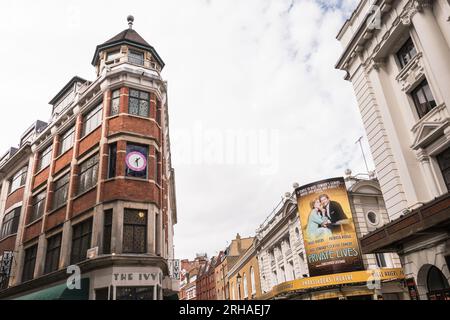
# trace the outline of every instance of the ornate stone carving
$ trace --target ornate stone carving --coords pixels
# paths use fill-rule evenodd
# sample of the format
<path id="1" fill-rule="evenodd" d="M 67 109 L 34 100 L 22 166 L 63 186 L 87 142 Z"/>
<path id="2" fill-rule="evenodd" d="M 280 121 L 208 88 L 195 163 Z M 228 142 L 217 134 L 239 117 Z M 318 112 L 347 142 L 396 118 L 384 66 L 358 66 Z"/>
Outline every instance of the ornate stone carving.
<path id="1" fill-rule="evenodd" d="M 426 8 L 432 8 L 432 0 L 413 0 L 406 6 L 402 14 L 401 15 L 401 20 L 403 24 L 408 26 L 412 24 L 411 23 L 412 18 L 416 13 L 421 12 Z"/>
<path id="2" fill-rule="evenodd" d="M 423 64 L 422 53 L 418 53 L 415 58 L 408 63 L 408 64 L 400 73 L 396 78 L 398 82 L 399 82 L 401 86 L 403 91 L 408 91 L 421 79 L 424 72 L 424 68 Z"/>
<path id="3" fill-rule="evenodd" d="M 418 149 L 416 152 L 416 158 L 417 158 L 419 162 L 424 163 L 430 162 L 430 160 L 429 156 L 424 149 Z"/>

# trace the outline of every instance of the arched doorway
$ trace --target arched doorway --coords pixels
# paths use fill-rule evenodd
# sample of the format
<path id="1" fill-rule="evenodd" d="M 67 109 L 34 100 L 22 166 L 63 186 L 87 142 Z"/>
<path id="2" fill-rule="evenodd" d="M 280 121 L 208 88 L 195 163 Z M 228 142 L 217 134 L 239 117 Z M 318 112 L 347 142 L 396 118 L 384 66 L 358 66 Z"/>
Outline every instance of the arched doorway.
<path id="1" fill-rule="evenodd" d="M 435 266 L 431 266 L 428 271 L 427 276 L 427 287 L 428 291 L 427 295 L 429 300 L 450 300 L 450 287 L 448 281 L 444 275 L 441 270 L 440 270 Z"/>

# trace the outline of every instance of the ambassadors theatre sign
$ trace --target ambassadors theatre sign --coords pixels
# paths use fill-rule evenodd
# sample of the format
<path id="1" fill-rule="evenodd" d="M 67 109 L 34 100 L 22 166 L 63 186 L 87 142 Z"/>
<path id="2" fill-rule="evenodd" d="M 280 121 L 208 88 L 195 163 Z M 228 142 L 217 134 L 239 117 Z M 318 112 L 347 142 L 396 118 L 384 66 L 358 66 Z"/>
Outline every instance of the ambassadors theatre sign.
<path id="1" fill-rule="evenodd" d="M 304 237 L 304 242 L 310 277 L 332 274 L 364 270 L 361 252 L 359 246 L 345 182 L 343 178 L 335 178 L 317 182 L 300 187 L 296 189 L 299 215 Z"/>
<path id="2" fill-rule="evenodd" d="M 298 279 L 286 282 L 276 286 L 269 292 L 259 297 L 260 300 L 266 300 L 278 296 L 278 295 L 296 291 L 303 291 L 325 287 L 347 284 L 367 283 L 374 283 L 380 281 L 389 281 L 403 279 L 405 278 L 403 270 L 400 268 L 395 268 L 391 269 L 381 269 L 334 274 L 327 275 L 307 278 Z"/>

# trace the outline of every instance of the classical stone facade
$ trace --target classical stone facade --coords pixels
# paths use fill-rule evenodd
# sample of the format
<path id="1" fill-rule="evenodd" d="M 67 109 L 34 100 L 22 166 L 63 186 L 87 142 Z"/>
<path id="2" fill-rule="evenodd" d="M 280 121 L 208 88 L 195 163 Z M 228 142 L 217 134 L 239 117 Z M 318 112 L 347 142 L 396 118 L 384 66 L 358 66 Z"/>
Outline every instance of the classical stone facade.
<path id="1" fill-rule="evenodd" d="M 97 47 L 92 63 L 96 71 L 96 79 L 91 82 L 75 76 L 50 102 L 53 108 L 49 124 L 38 121 L 21 137 L 20 147 L 9 151 L 0 161 L 0 255 L 3 267 L 9 263 L 10 268 L 2 268 L 0 298 L 53 299 L 73 298 L 88 299 L 161 299 L 177 291 L 178 283 L 169 277 L 168 260 L 173 258 L 173 226 L 177 221 L 174 174 L 171 162 L 168 120 L 167 85 L 160 73 L 165 64 L 153 48 L 132 28 L 133 18 L 129 16 L 129 28 Z M 67 277 L 81 271 L 82 286 L 81 290 L 71 290 L 66 285 Z"/>
<path id="2" fill-rule="evenodd" d="M 388 214 L 390 223 L 382 228 L 373 231 L 361 240 L 364 253 L 385 252 L 395 250 L 401 257 L 413 299 L 418 295 L 421 299 L 450 297 L 448 290 L 449 268 L 445 259 L 450 255 L 449 236 L 450 201 L 448 192 L 450 185 L 449 163 L 450 153 L 450 48 L 450 3 L 446 0 L 401 0 L 397 1 L 361 1 L 352 15 L 345 23 L 338 35 L 338 39 L 343 45 L 344 51 L 337 64 L 337 68 L 346 71 L 346 79 L 352 82 L 371 149 Z"/>

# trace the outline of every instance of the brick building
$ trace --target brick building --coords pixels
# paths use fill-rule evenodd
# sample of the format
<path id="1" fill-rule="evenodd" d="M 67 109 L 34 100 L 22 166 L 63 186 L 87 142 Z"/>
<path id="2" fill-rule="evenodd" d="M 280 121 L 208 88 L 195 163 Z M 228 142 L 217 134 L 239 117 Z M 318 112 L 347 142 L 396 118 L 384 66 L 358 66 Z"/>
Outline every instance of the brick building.
<path id="1" fill-rule="evenodd" d="M 0 160 L 0 268 L 0 299 L 162 299 L 177 290 L 177 282 L 170 279 L 167 260 L 173 258 L 173 226 L 177 221 L 174 178 L 171 162 L 168 123 L 167 84 L 159 75 L 165 64 L 157 53 L 132 27 L 134 18 L 129 16 L 129 28 L 96 48 L 92 63 L 96 71 L 96 80 L 87 81 L 79 77 L 72 78 L 51 101 L 52 115 L 49 123 L 38 121 L 23 134 L 18 148 L 11 148 Z M 79 266 L 81 274 L 81 289 L 69 290 L 66 280 L 77 271 Z"/>
<path id="2" fill-rule="evenodd" d="M 214 256 L 204 265 L 199 268 L 196 284 L 197 300 L 217 300 L 216 288 L 215 269 L 218 261 L 218 257 Z"/>
<path id="3" fill-rule="evenodd" d="M 207 258 L 206 254 L 197 254 L 196 258 L 191 261 L 188 259 L 184 259 L 180 261 L 181 269 L 180 281 L 179 300 L 195 300 L 197 295 L 196 286 L 197 276 L 200 268 L 207 263 Z"/>

